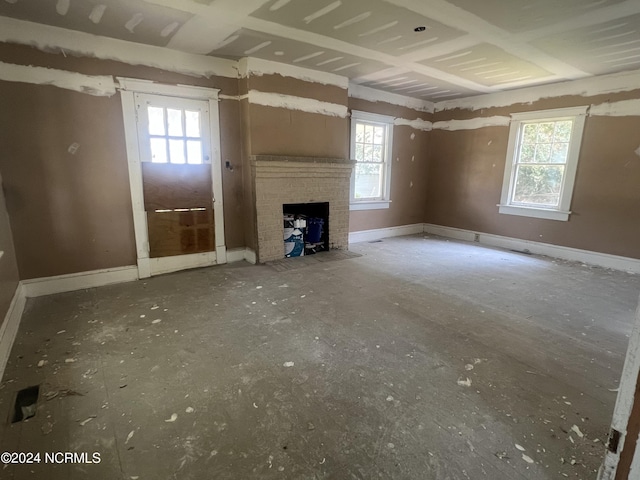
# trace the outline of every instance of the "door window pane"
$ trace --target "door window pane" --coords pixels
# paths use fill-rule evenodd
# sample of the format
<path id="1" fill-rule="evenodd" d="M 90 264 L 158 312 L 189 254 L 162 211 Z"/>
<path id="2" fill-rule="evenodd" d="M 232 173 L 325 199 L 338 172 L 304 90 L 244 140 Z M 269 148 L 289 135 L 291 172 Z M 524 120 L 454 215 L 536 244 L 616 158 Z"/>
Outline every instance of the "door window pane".
<path id="1" fill-rule="evenodd" d="M 167 109 L 168 131 L 169 136 L 183 136 L 182 115 L 182 110 L 171 109 Z"/>
<path id="2" fill-rule="evenodd" d="M 191 140 L 187 140 L 187 159 L 189 164 L 202 164 L 203 162 L 202 145 L 202 141 Z"/>
<path id="3" fill-rule="evenodd" d="M 185 113 L 186 136 L 191 137 L 201 137 L 200 128 L 200 111 L 190 111 L 186 110 Z"/>
<path id="4" fill-rule="evenodd" d="M 185 144 L 184 140 L 169 140 L 170 162 L 174 164 L 182 164 L 186 163 L 185 154 Z"/>
<path id="5" fill-rule="evenodd" d="M 155 107 L 149 106 L 148 109 L 149 130 L 149 134 L 154 135 L 165 135 L 164 109 L 160 107 Z"/>
<path id="6" fill-rule="evenodd" d="M 151 161 L 154 163 L 167 163 L 167 151 L 166 140 L 163 138 L 150 138 L 151 156 Z"/>

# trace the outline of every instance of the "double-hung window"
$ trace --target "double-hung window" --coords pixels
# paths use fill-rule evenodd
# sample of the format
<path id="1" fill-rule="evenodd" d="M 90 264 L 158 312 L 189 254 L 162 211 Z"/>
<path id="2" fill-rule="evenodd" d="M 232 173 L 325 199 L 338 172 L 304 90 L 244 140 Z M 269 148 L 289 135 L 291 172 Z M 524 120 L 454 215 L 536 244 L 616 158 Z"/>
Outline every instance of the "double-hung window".
<path id="1" fill-rule="evenodd" d="M 499 208 L 500 213 L 565 221 L 569 219 L 571 201 L 587 107 L 577 107 L 513 114 L 510 132 L 501 201 Z"/>
<path id="2" fill-rule="evenodd" d="M 351 210 L 378 209 L 389 208 L 390 198 L 391 159 L 393 128 L 393 117 L 357 111 L 351 111 L 351 158 L 356 161 L 351 180 Z"/>

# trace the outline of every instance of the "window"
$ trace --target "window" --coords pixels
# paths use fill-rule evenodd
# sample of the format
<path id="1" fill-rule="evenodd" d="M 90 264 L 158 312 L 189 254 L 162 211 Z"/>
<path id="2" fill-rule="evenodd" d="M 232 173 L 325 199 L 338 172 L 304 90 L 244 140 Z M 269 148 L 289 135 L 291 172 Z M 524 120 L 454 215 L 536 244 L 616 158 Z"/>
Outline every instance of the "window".
<path id="1" fill-rule="evenodd" d="M 586 112 L 586 107 L 551 110 L 513 114 L 511 124 L 501 202 L 499 206 L 499 213 L 566 221 L 569 217 L 571 200 Z"/>
<path id="2" fill-rule="evenodd" d="M 179 99 L 147 94 L 136 94 L 136 105 L 139 119 L 141 160 L 156 163 L 187 164 L 199 164 L 208 163 L 210 158 L 204 149 L 208 140 L 208 114 L 207 107 L 209 102 L 187 99 Z"/>
<path id="3" fill-rule="evenodd" d="M 390 201 L 389 197 L 391 165 L 391 153 L 393 129 L 393 117 L 357 111 L 352 111 L 351 118 L 351 158 L 356 160 L 351 182 L 351 210 L 376 209 L 389 208 Z"/>

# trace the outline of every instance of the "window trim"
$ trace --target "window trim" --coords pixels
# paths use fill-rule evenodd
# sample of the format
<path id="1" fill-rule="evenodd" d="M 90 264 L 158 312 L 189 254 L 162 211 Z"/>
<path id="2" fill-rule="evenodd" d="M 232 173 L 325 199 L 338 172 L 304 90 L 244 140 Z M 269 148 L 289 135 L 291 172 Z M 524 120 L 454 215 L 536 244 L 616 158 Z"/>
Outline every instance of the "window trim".
<path id="1" fill-rule="evenodd" d="M 573 193 L 585 122 L 588 106 L 580 106 L 547 110 L 517 113 L 511 114 L 511 119 L 500 204 L 498 204 L 500 214 L 506 214 L 562 221 L 568 221 L 571 213 L 570 207 Z M 558 207 L 531 206 L 511 203 L 511 199 L 513 194 L 518 146 L 521 131 L 523 124 L 533 122 L 556 121 L 567 119 L 573 120 L 570 145 L 567 153 L 566 168 L 561 189 Z"/>
<path id="2" fill-rule="evenodd" d="M 394 117 L 390 116 L 355 110 L 351 110 L 350 158 L 355 161 L 355 146 L 356 124 L 358 120 L 370 123 L 376 123 L 385 126 L 385 138 L 384 161 L 383 173 L 384 177 L 383 184 L 383 193 L 385 194 L 378 198 L 373 199 L 369 198 L 360 200 L 355 198 L 355 185 L 356 167 L 353 168 L 350 183 L 350 210 L 363 210 L 388 209 L 391 203 L 390 196 L 393 138 Z"/>

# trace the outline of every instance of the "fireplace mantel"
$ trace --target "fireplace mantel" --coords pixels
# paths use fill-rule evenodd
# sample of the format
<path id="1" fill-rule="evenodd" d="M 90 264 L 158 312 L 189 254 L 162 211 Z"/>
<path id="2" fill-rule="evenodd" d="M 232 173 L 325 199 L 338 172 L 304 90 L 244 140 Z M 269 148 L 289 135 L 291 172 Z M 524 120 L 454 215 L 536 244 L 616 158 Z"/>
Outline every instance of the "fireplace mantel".
<path id="1" fill-rule="evenodd" d="M 321 157 L 290 156 L 269 155 L 253 155 L 249 157 L 252 165 L 262 164 L 269 162 L 277 162 L 315 164 L 339 164 L 351 167 L 355 166 L 355 161 L 343 158 Z"/>

